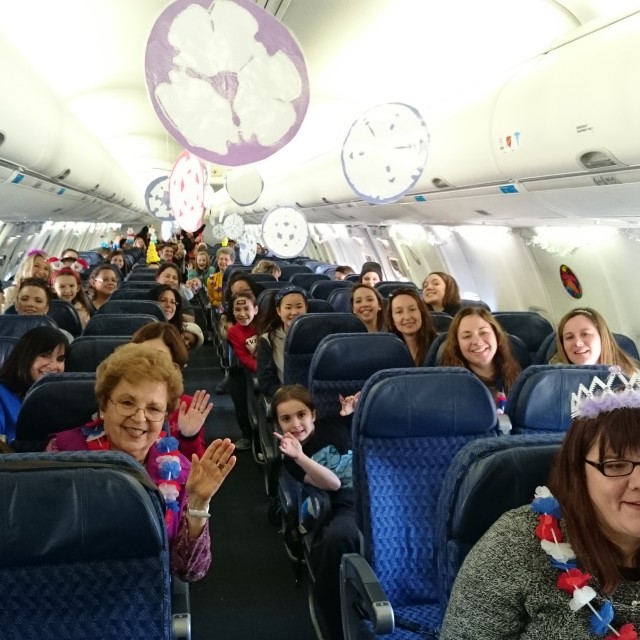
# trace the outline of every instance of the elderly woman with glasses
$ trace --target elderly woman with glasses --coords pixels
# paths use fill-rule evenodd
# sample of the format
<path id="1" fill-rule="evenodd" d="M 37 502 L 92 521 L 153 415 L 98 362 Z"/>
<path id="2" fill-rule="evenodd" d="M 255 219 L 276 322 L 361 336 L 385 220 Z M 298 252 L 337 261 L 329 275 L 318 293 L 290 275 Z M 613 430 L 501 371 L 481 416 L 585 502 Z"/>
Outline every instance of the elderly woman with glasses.
<path id="1" fill-rule="evenodd" d="M 176 409 L 183 389 L 181 372 L 169 355 L 146 344 L 128 344 L 120 347 L 99 365 L 96 374 L 96 394 L 100 413 L 97 420 L 84 426 L 55 434 L 46 450 L 111 450 L 124 452 L 140 462 L 165 498 L 165 517 L 170 543 L 172 572 L 184 580 L 194 581 L 204 577 L 210 565 L 211 557 L 208 521 L 210 501 L 235 464 L 234 446 L 229 439 L 213 441 L 200 458 L 194 453 L 189 461 L 178 450 L 177 439 L 166 436 L 163 430 L 168 415 Z"/>

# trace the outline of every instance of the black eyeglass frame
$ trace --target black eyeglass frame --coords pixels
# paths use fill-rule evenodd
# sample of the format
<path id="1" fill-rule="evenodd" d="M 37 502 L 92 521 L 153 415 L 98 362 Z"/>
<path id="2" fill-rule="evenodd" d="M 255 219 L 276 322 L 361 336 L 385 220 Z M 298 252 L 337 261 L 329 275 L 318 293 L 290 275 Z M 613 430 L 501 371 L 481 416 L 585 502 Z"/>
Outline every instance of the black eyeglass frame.
<path id="1" fill-rule="evenodd" d="M 632 474 L 636 466 L 640 466 L 640 462 L 635 462 L 628 460 L 612 460 L 604 462 L 595 462 L 585 459 L 585 463 L 589 464 L 595 468 L 604 476 L 610 478 L 624 477 L 628 476 Z M 605 465 L 612 463 L 618 464 L 622 462 L 632 464 L 631 470 L 627 473 L 615 475 L 608 475 L 605 471 Z"/>

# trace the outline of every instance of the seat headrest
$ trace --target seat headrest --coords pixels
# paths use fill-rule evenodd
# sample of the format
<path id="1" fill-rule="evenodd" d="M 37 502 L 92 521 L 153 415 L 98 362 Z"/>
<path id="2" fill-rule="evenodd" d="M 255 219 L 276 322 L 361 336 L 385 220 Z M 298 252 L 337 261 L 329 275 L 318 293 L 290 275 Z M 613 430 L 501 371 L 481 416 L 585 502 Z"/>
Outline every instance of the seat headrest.
<path id="1" fill-rule="evenodd" d="M 153 556 L 167 546 L 163 500 L 142 466 L 126 454 L 110 452 L 53 453 L 0 455 L 0 503 L 4 505 L 0 526 L 0 566 L 21 566 L 75 562 L 92 562 L 109 559 L 123 559 Z"/>
<path id="2" fill-rule="evenodd" d="M 436 369 L 394 369 L 381 371 L 371 376 L 363 388 L 354 418 L 354 434 L 361 434 L 367 437 L 400 438 L 425 436 L 491 434 L 497 423 L 495 402 L 486 386 L 474 375 L 463 368 L 443 367 Z"/>
<path id="3" fill-rule="evenodd" d="M 384 333 L 370 333 L 341 333 L 328 336 L 323 339 L 318 346 L 311 363 L 310 372 L 311 378 L 316 381 L 325 380 L 335 381 L 348 380 L 366 380 L 374 373 L 383 369 L 412 367 L 413 363 L 410 353 L 405 343 L 394 334 Z"/>
<path id="4" fill-rule="evenodd" d="M 525 344 L 528 351 L 535 353 L 539 348 L 546 337 L 554 331 L 553 326 L 542 316 L 534 312 L 497 312 L 493 315 L 505 332 L 518 336 Z"/>
<path id="5" fill-rule="evenodd" d="M 368 331 L 361 320 L 351 313 L 329 312 L 331 313 L 322 313 L 306 314 L 295 318 L 288 331 L 285 343 L 285 353 L 294 355 L 298 354 L 313 354 L 321 340 L 328 335 L 336 333 L 361 332 Z"/>
<path id="6" fill-rule="evenodd" d="M 507 404 L 507 412 L 511 419 L 514 429 L 550 431 L 566 431 L 571 423 L 571 394 L 577 392 L 580 383 L 588 387 L 595 376 L 605 379 L 608 374 L 608 367 L 603 365 L 534 365 L 525 370 L 519 375 L 510 392 Z"/>

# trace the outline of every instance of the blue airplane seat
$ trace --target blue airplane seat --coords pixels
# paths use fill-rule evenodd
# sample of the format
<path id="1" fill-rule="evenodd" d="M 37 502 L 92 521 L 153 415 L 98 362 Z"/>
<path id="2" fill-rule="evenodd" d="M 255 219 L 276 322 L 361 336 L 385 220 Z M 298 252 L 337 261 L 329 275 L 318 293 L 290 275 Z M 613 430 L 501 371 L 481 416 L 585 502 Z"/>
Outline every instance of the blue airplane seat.
<path id="1" fill-rule="evenodd" d="M 323 281 L 330 281 L 329 276 L 313 273 L 295 273 L 289 278 L 289 282 L 293 285 L 301 287 L 306 290 L 310 290 L 311 286 L 316 282 Z"/>
<path id="2" fill-rule="evenodd" d="M 376 284 L 375 287 L 383 298 L 383 299 L 387 299 L 392 293 L 398 289 L 414 289 L 418 292 L 418 288 L 413 282 L 391 281 L 383 281 Z"/>
<path id="3" fill-rule="evenodd" d="M 118 288 L 120 290 L 127 290 L 132 289 L 140 291 L 141 290 L 148 290 L 157 283 L 153 279 L 147 279 L 143 280 L 126 280 L 121 283 Z"/>
<path id="4" fill-rule="evenodd" d="M 16 424 L 16 450 L 41 450 L 51 434 L 81 426 L 91 421 L 98 412 L 98 408 L 95 393 L 95 372 L 65 372 L 45 375 L 31 387 L 25 396 Z"/>
<path id="5" fill-rule="evenodd" d="M 350 294 L 351 296 L 351 286 L 344 287 L 337 287 L 329 293 L 327 300 L 337 312 L 350 313 L 351 309 Z"/>
<path id="6" fill-rule="evenodd" d="M 131 337 L 139 328 L 151 322 L 158 322 L 157 318 L 151 315 L 145 314 L 103 314 L 97 314 L 91 317 L 82 334 L 86 336 L 95 335 L 115 335 Z"/>
<path id="7" fill-rule="evenodd" d="M 65 372 L 83 372 L 92 373 L 96 371 L 97 366 L 119 346 L 128 343 L 129 339 L 125 336 L 80 336 L 71 343 L 65 361 Z"/>
<path id="8" fill-rule="evenodd" d="M 365 384 L 353 418 L 353 474 L 356 520 L 363 542 L 362 554 L 343 555 L 341 566 L 341 595 L 343 624 L 346 640 L 363 637 L 359 612 L 364 612 L 370 621 L 364 625 L 368 632 L 389 633 L 392 638 L 410 638 L 409 629 L 419 629 L 425 633 L 439 627 L 443 616 L 436 569 L 435 546 L 437 502 L 447 470 L 457 451 L 473 440 L 494 436 L 497 419 L 495 404 L 487 387 L 474 375 L 462 368 L 420 369 L 413 368 L 377 372 Z"/>
<path id="9" fill-rule="evenodd" d="M 300 384 L 306 387 L 308 383 L 310 365 L 314 354 L 322 339 L 329 335 L 337 333 L 366 333 L 367 329 L 360 319 L 350 313 L 329 312 L 331 313 L 321 313 L 305 314 L 294 319 L 286 335 L 284 350 L 285 354 L 283 376 L 285 384 Z"/>
<path id="10" fill-rule="evenodd" d="M 149 290 L 156 283 L 152 282 L 148 282 L 148 287 L 123 288 L 119 287 L 109 296 L 109 302 L 125 300 L 133 300 L 137 301 L 147 298 Z"/>
<path id="11" fill-rule="evenodd" d="M 524 342 L 533 362 L 537 363 L 536 356 L 541 345 L 548 336 L 554 333 L 554 329 L 550 322 L 539 314 L 534 312 L 529 312 L 506 311 L 502 312 L 494 312 L 494 317 L 506 333 L 518 336 Z"/>
<path id="12" fill-rule="evenodd" d="M 144 314 L 152 316 L 162 322 L 166 321 L 166 317 L 163 310 L 157 302 L 140 298 L 136 300 L 112 300 L 111 298 L 98 309 L 97 315 L 112 314 Z"/>
<path id="13" fill-rule="evenodd" d="M 0 315 L 0 336 L 11 336 L 19 338 L 26 332 L 36 327 L 43 326 L 50 326 L 58 328 L 54 319 L 46 315 L 30 316 L 22 316 L 15 314 L 6 314 Z"/>
<path id="14" fill-rule="evenodd" d="M 522 371 L 509 392 L 506 411 L 511 421 L 513 433 L 536 433 L 554 431 L 565 432 L 571 423 L 571 395 L 578 390 L 579 385 L 583 384 L 588 388 L 595 376 L 605 380 L 609 372 L 607 366 L 601 365 L 533 365 Z"/>
<path id="15" fill-rule="evenodd" d="M 164 500 L 142 466 L 126 454 L 115 452 L 55 452 L 5 455 L 0 457 L 0 500 L 4 506 L 0 527 L 0 537 L 5 543 L 0 551 L 0 594 L 7 605 L 0 610 L 0 624 L 9 637 L 52 639 L 83 637 L 102 640 L 124 637 L 136 637 L 151 640 L 167 640 L 172 637 L 171 584 L 168 541 L 164 521 Z"/>
<path id="16" fill-rule="evenodd" d="M 49 302 L 49 309 L 47 315 L 52 318 L 60 329 L 63 329 L 69 333 L 75 338 L 81 334 L 83 329 L 82 324 L 77 311 L 74 306 L 65 300 L 54 299 Z"/>
<path id="17" fill-rule="evenodd" d="M 307 313 L 330 313 L 335 312 L 331 304 L 325 300 L 317 300 L 310 298 L 307 302 Z"/>
<path id="18" fill-rule="evenodd" d="M 553 433 L 476 440 L 463 447 L 454 458 L 446 474 L 438 501 L 436 535 L 437 569 L 441 607 L 445 612 L 456 576 L 466 556 L 473 546 L 500 516 L 507 511 L 528 504 L 533 497 L 536 487 L 546 484 L 554 456 L 560 447 L 565 434 Z"/>
<path id="19" fill-rule="evenodd" d="M 476 306 L 484 308 L 487 311 L 491 312 L 489 305 L 485 302 L 481 300 L 469 299 L 461 299 L 460 304 L 460 308 L 463 308 L 472 306 Z"/>
<path id="20" fill-rule="evenodd" d="M 318 416 L 339 412 L 340 406 L 338 399 L 339 394 L 346 396 L 360 391 L 369 377 L 380 370 L 397 368 L 401 369 L 413 367 L 411 355 L 404 341 L 390 333 L 368 333 L 338 333 L 327 336 L 320 341 L 310 363 L 308 379 L 308 388 L 314 399 Z"/>
<path id="21" fill-rule="evenodd" d="M 297 274 L 311 274 L 313 273 L 312 269 L 306 266 L 297 264 L 291 264 L 287 263 L 281 264 L 279 263 L 278 265 L 281 270 L 281 274 L 279 278 L 280 281 L 289 281 L 292 275 Z"/>
<path id="22" fill-rule="evenodd" d="M 2 366 L 9 355 L 20 338 L 13 336 L 0 336 L 0 367 Z"/>
<path id="23" fill-rule="evenodd" d="M 246 275 L 252 282 L 264 284 L 262 283 L 266 282 L 275 282 L 276 278 L 272 274 L 266 273 L 247 273 Z"/>
<path id="24" fill-rule="evenodd" d="M 313 298 L 327 300 L 331 292 L 337 289 L 351 289 L 351 283 L 343 281 L 329 280 L 320 280 L 312 284 L 309 289 L 310 294 Z"/>
<path id="25" fill-rule="evenodd" d="M 430 315 L 434 325 L 438 333 L 446 333 L 454 318 L 448 314 L 444 312 L 440 312 L 432 311 Z"/>
<path id="26" fill-rule="evenodd" d="M 349 274 L 343 279 L 345 280 L 352 283 L 359 282 L 360 280 L 360 274 L 358 273 L 352 273 L 354 274 Z"/>

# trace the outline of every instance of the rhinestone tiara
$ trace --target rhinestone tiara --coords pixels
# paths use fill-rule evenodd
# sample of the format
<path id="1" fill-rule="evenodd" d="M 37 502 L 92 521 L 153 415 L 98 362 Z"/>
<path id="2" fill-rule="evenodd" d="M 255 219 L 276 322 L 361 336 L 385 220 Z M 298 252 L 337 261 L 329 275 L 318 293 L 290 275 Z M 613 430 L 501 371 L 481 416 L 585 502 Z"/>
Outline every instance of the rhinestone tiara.
<path id="1" fill-rule="evenodd" d="M 609 368 L 610 374 L 605 381 L 595 376 L 588 388 L 580 384 L 577 393 L 573 393 L 571 399 L 571 418 L 593 418 L 602 413 L 622 408 L 640 408 L 640 378 L 637 372 L 627 379 L 619 367 L 613 366 Z"/>

